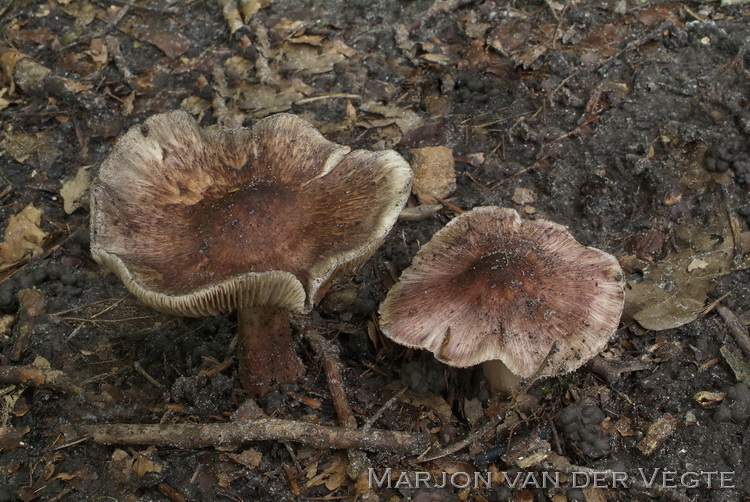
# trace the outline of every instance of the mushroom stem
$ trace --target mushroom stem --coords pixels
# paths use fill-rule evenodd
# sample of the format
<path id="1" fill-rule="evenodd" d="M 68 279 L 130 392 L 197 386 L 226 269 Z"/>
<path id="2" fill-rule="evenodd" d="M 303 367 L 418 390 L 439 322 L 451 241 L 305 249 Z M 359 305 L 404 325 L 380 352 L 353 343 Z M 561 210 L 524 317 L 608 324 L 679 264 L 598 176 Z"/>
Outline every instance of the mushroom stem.
<path id="1" fill-rule="evenodd" d="M 280 384 L 296 382 L 304 373 L 304 368 L 294 349 L 288 311 L 283 309 L 259 307 L 238 309 L 238 343 L 239 377 L 243 387 L 254 396 L 263 396 Z"/>
<path id="2" fill-rule="evenodd" d="M 483 372 L 491 390 L 498 395 L 504 397 L 510 397 L 520 386 L 522 379 L 521 377 L 512 373 L 506 365 L 500 360 L 490 360 L 482 363 Z"/>

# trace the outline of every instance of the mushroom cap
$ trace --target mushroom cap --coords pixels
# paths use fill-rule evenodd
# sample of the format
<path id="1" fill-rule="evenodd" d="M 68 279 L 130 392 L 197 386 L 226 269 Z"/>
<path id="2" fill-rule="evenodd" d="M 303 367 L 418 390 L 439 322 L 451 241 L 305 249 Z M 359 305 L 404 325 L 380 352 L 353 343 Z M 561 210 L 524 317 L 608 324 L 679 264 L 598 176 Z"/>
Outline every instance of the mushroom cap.
<path id="1" fill-rule="evenodd" d="M 279 114 L 258 121 L 252 128 L 203 130 L 187 112 L 175 111 L 156 115 L 130 129 L 117 143 L 102 165 L 91 191 L 91 252 L 95 260 L 118 275 L 129 290 L 147 304 L 164 312 L 189 316 L 209 315 L 242 307 L 273 306 L 299 313 L 310 310 L 320 287 L 336 274 L 347 271 L 366 261 L 385 238 L 410 194 L 411 171 L 407 162 L 394 151 L 354 151 L 325 139 L 311 124 L 291 114 Z"/>
<path id="2" fill-rule="evenodd" d="M 562 374 L 575 370 L 601 350 L 618 325 L 624 302 L 622 271 L 617 260 L 605 252 L 579 244 L 564 226 L 544 220 L 523 221 L 515 210 L 496 207 L 480 207 L 465 213 L 451 221 L 418 251 L 411 266 L 405 270 L 380 307 L 380 326 L 385 335 L 399 344 L 432 351 L 439 360 L 452 366 L 465 367 L 491 360 L 500 360 L 514 373 L 524 378 L 533 376 L 547 356 L 554 342 L 559 340 L 562 346 L 550 358 L 550 365 L 541 370 L 539 376 Z"/>

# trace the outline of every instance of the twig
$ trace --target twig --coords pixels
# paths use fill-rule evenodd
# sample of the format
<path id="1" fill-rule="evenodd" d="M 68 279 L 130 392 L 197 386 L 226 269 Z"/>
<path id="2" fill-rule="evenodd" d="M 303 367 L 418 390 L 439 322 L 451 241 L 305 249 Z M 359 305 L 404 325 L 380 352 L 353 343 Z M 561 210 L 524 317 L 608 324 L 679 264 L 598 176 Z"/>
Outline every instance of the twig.
<path id="1" fill-rule="evenodd" d="M 299 99 L 292 104 L 299 105 L 311 103 L 322 100 L 333 99 L 362 99 L 362 95 L 347 93 L 328 93 Z"/>
<path id="2" fill-rule="evenodd" d="M 461 214 L 465 212 L 465 210 L 446 200 L 436 197 L 435 198 L 439 203 L 457 213 L 457 214 Z"/>
<path id="3" fill-rule="evenodd" d="M 724 320 L 729 330 L 734 336 L 737 343 L 746 355 L 750 357 L 750 335 L 747 328 L 741 323 L 730 309 L 722 305 L 718 305 L 716 308 L 717 311 Z"/>
<path id="4" fill-rule="evenodd" d="M 405 385 L 378 409 L 364 424 L 362 428 L 364 430 L 369 430 L 372 426 L 392 404 L 406 392 L 410 388 Z"/>
<path id="5" fill-rule="evenodd" d="M 311 326 L 305 326 L 304 334 L 317 356 L 321 359 L 340 426 L 346 428 L 356 428 L 357 424 L 354 414 L 349 404 L 341 371 L 342 364 L 338 355 L 338 349 L 329 341 L 321 335 Z M 348 476 L 352 479 L 357 479 L 364 470 L 366 458 L 362 451 L 349 449 L 347 453 L 349 460 Z"/>
<path id="6" fill-rule="evenodd" d="M 133 365 L 135 370 L 154 386 L 161 390 L 165 390 L 165 386 L 159 382 L 150 375 L 146 371 L 138 362 L 134 362 Z"/>
<path id="7" fill-rule="evenodd" d="M 111 424 L 82 426 L 79 431 L 97 443 L 112 444 L 120 444 L 167 445 L 179 448 L 191 449 L 213 446 L 238 446 L 257 441 L 292 441 L 320 448 L 345 449 L 354 448 L 376 451 L 388 451 L 396 453 L 415 454 L 422 452 L 429 445 L 429 437 L 424 434 L 415 434 L 397 431 L 375 430 L 366 431 L 269 418 L 243 422 L 206 424 Z"/>
<path id="8" fill-rule="evenodd" d="M 0 383 L 5 384 L 29 384 L 36 387 L 48 387 L 74 393 L 80 393 L 82 389 L 71 382 L 67 375 L 63 371 L 33 366 L 0 366 Z"/>
<path id="9" fill-rule="evenodd" d="M 622 373 L 625 373 L 649 369 L 648 365 L 644 363 L 636 361 L 630 362 L 608 360 L 598 355 L 592 358 L 587 364 L 588 368 L 609 384 L 612 384 L 617 381 Z"/>
<path id="10" fill-rule="evenodd" d="M 353 428 L 357 426 L 356 419 L 349 404 L 343 382 L 343 378 L 341 372 L 341 363 L 338 356 L 338 352 L 337 348 L 321 335 L 315 331 L 314 327 L 307 326 L 304 333 L 307 340 L 322 363 L 328 381 L 328 385 L 336 412 L 339 424 L 343 427 L 351 427 Z"/>

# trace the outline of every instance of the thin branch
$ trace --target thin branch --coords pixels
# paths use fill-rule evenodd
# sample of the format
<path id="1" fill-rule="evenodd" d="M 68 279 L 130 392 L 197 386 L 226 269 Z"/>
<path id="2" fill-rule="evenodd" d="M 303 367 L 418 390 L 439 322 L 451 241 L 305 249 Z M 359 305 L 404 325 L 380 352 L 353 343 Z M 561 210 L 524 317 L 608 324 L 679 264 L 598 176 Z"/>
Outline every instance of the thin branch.
<path id="1" fill-rule="evenodd" d="M 425 450 L 429 443 L 429 436 L 422 434 L 414 434 L 396 431 L 376 430 L 365 431 L 354 429 L 326 426 L 294 421 L 269 418 L 243 422 L 203 424 L 111 424 L 82 426 L 79 431 L 97 443 L 110 444 L 120 444 L 165 445 L 187 449 L 220 446 L 238 446 L 257 441 L 292 441 L 320 448 L 343 449 L 355 448 L 376 451 L 387 451 L 396 453 L 417 454 Z"/>
<path id="2" fill-rule="evenodd" d="M 81 388 L 74 385 L 63 371 L 33 366 L 0 366 L 0 383 L 5 384 L 29 384 L 35 387 L 46 387 L 74 393 L 81 393 Z"/>

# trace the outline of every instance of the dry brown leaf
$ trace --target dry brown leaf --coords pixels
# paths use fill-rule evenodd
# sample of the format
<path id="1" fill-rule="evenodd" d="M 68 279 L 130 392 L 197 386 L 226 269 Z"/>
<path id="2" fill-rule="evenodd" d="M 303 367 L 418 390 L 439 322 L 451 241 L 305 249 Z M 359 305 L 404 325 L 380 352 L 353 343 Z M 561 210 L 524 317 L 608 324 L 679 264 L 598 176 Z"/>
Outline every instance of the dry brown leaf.
<path id="1" fill-rule="evenodd" d="M 211 102 L 205 99 L 198 96 L 191 96 L 182 100 L 180 107 L 193 115 L 198 115 L 204 112 L 211 107 Z"/>
<path id="2" fill-rule="evenodd" d="M 410 392 L 403 393 L 399 399 L 403 402 L 418 407 L 424 407 L 433 411 L 435 414 L 443 424 L 450 424 L 452 420 L 452 410 L 450 406 L 441 396 L 431 393 L 425 396 L 417 396 Z"/>
<path id="3" fill-rule="evenodd" d="M 318 38 L 307 37 L 298 39 L 304 43 L 293 43 L 294 39 L 290 39 L 278 52 L 276 57 L 279 61 L 283 61 L 282 65 L 284 72 L 298 72 L 312 75 L 324 73 L 331 71 L 336 63 L 342 63 L 356 54 L 356 51 L 348 46 L 342 41 L 338 39 L 331 40 L 321 43 Z"/>
<path id="4" fill-rule="evenodd" d="M 77 81 L 66 79 L 64 82 L 64 86 L 69 92 L 76 93 L 89 90 L 92 88 L 92 84 L 87 82 Z"/>
<path id="5" fill-rule="evenodd" d="M 412 149 L 413 156 L 412 167 L 414 173 L 413 190 L 421 204 L 431 204 L 436 202 L 436 198 L 445 198 L 456 189 L 456 177 L 452 149 L 444 146 L 429 146 L 431 147 L 416 148 Z"/>
<path id="6" fill-rule="evenodd" d="M 128 116 L 133 113 L 134 107 L 134 101 L 137 93 L 133 90 L 130 94 L 123 99 L 121 109 L 123 116 Z"/>
<path id="7" fill-rule="evenodd" d="M 174 58 L 180 56 L 190 48 L 191 41 L 179 32 L 174 33 L 156 29 L 151 27 L 136 26 L 131 29 L 131 35 L 142 41 L 150 43 L 166 54 L 170 58 Z"/>
<path id="8" fill-rule="evenodd" d="M 373 117 L 363 118 L 358 121 L 356 125 L 360 127 L 368 128 L 379 128 L 394 124 L 399 128 L 402 134 L 414 129 L 416 129 L 422 125 L 422 118 L 417 114 L 409 109 L 372 102 L 360 104 L 360 110 L 380 117 Z"/>
<path id="9" fill-rule="evenodd" d="M 85 51 L 99 67 L 107 64 L 109 56 L 107 47 L 104 42 L 102 38 L 95 38 L 91 40 L 89 50 Z"/>
<path id="10" fill-rule="evenodd" d="M 4 98 L 5 94 L 11 89 L 7 88 L 4 88 L 0 89 L 0 111 L 6 108 L 10 105 L 10 101 Z"/>
<path id="11" fill-rule="evenodd" d="M 514 194 L 512 198 L 513 202 L 517 204 L 522 205 L 529 204 L 537 201 L 537 197 L 536 193 L 532 190 L 526 188 L 518 187 L 514 189 Z"/>
<path id="12" fill-rule="evenodd" d="M 248 23 L 254 14 L 258 12 L 261 9 L 271 4 L 274 0 L 239 0 L 239 9 L 241 13 L 243 19 L 245 23 Z"/>
<path id="13" fill-rule="evenodd" d="M 224 67 L 235 71 L 239 74 L 244 76 L 248 74 L 255 66 L 255 62 L 249 60 L 240 56 L 232 56 L 225 60 L 223 64 Z"/>
<path id="14" fill-rule="evenodd" d="M 738 265 L 743 266 L 747 264 L 747 258 L 740 264 L 733 263 L 735 256 L 735 244 L 726 214 L 718 214 L 707 225 L 683 225 L 674 230 L 674 242 L 678 250 L 658 262 L 649 262 L 631 257 L 622 257 L 621 262 L 626 272 L 641 271 L 643 275 L 642 280 L 632 280 L 627 282 L 624 312 L 645 328 L 658 331 L 678 327 L 694 320 L 703 312 L 708 293 L 713 290 L 715 279 L 732 272 Z"/>
<path id="15" fill-rule="evenodd" d="M 4 234 L 4 242 L 0 243 L 0 261 L 5 264 L 11 264 L 19 262 L 28 254 L 32 256 L 39 256 L 43 251 L 41 246 L 47 234 L 39 226 L 41 222 L 41 210 L 30 204 L 19 213 L 10 218 Z"/>
<path id="16" fill-rule="evenodd" d="M 0 429 L 0 451 L 6 451 L 23 445 L 22 437 L 30 431 L 30 426 L 14 427 L 8 427 L 2 426 Z"/>
<path id="17" fill-rule="evenodd" d="M 15 83 L 13 77 L 15 65 L 22 59 L 27 57 L 26 55 L 12 48 L 4 52 L 0 58 L 0 68 L 2 72 L 9 84 L 9 95 L 12 95 L 15 89 Z"/>
<path id="18" fill-rule="evenodd" d="M 40 132 L 36 134 L 12 131 L 5 131 L 5 139 L 2 143 L 2 147 L 19 163 L 25 163 L 30 159 L 31 164 L 38 165 L 42 163 L 42 158 L 46 159 L 55 155 L 50 142 L 45 133 Z"/>
<path id="19" fill-rule="evenodd" d="M 262 459 L 262 453 L 259 451 L 251 448 L 246 450 L 245 450 L 238 454 L 226 453 L 226 456 L 241 465 L 248 467 L 258 467 Z"/>
<path id="20" fill-rule="evenodd" d="M 66 214 L 71 214 L 76 210 L 86 205 L 85 197 L 88 193 L 91 182 L 91 175 L 88 170 L 89 166 L 83 166 L 77 170 L 75 178 L 65 181 L 59 193 L 63 199 L 63 207 Z"/>
<path id="21" fill-rule="evenodd" d="M 676 416 L 667 413 L 648 426 L 645 437 L 637 443 L 637 447 L 644 455 L 649 456 L 659 449 L 669 436 L 673 433 L 677 426 L 679 421 Z"/>
<path id="22" fill-rule="evenodd" d="M 161 473 L 163 469 L 163 463 L 153 456 L 157 449 L 153 446 L 150 446 L 144 451 L 134 453 L 134 470 L 137 477 L 140 478 L 148 473 Z"/>
<path id="23" fill-rule="evenodd" d="M 305 485 L 306 488 L 322 485 L 325 485 L 328 490 L 332 492 L 336 490 L 346 482 L 347 476 L 348 459 L 346 455 L 338 453 L 335 454 L 331 463 L 321 472 L 310 479 Z"/>

